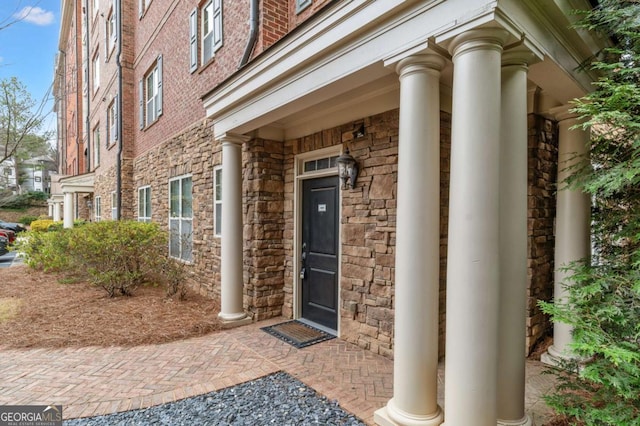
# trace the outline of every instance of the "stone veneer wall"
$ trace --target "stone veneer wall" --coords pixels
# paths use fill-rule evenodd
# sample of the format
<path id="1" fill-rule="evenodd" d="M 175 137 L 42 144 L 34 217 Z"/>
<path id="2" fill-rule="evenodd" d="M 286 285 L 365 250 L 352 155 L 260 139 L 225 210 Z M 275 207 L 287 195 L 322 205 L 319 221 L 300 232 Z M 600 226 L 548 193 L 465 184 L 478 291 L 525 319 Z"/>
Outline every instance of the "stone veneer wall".
<path id="1" fill-rule="evenodd" d="M 102 220 L 109 220 L 112 218 L 111 203 L 111 195 L 116 189 L 116 170 L 114 165 L 105 171 L 98 169 L 95 174 L 93 200 L 97 196 L 101 196 L 101 216 Z M 132 178 L 134 165 L 132 159 L 123 159 L 121 170 L 122 200 L 121 215 L 122 219 L 130 220 L 137 218 L 137 193 L 134 189 Z M 91 218 L 93 221 L 95 210 L 95 202 L 92 208 Z"/>
<path id="2" fill-rule="evenodd" d="M 220 239 L 214 236 L 213 215 L 213 166 L 221 164 L 221 147 L 214 142 L 212 124 L 205 120 L 187 129 L 181 134 L 170 139 L 136 158 L 133 167 L 133 180 L 131 194 L 134 202 L 129 204 L 133 217 L 137 217 L 137 191 L 139 187 L 150 185 L 151 189 L 152 220 L 161 225 L 164 229 L 168 229 L 168 221 L 169 179 L 188 174 L 192 175 L 193 213 L 193 262 L 187 269 L 191 287 L 215 299 L 219 298 L 220 288 Z"/>
<path id="3" fill-rule="evenodd" d="M 284 148 L 283 142 L 254 139 L 243 145 L 243 198 L 244 230 L 244 307 L 252 316 L 254 320 L 261 320 L 282 315 L 285 258 L 283 237 L 284 229 L 284 177 L 283 170 Z"/>
<path id="4" fill-rule="evenodd" d="M 538 342 L 550 332 L 551 324 L 548 317 L 542 313 L 537 304 L 538 300 L 548 301 L 552 299 L 554 278 L 554 223 L 556 211 L 556 194 L 558 143 L 556 123 L 535 114 L 529 114 L 528 119 L 528 262 L 528 292 L 526 330 L 526 350 L 529 354 Z"/>
<path id="5" fill-rule="evenodd" d="M 356 188 L 342 191 L 340 306 L 340 337 L 381 355 L 392 357 L 393 348 L 395 245 L 397 168 L 398 142 L 398 110 L 396 109 L 295 140 L 287 141 L 285 147 L 285 229 L 284 233 L 285 253 L 284 290 L 285 294 L 283 315 L 293 317 L 293 286 L 295 274 L 293 267 L 293 244 L 295 220 L 294 215 L 295 155 L 335 145 L 344 145 L 359 162 L 360 170 Z M 441 223 L 440 338 L 440 355 L 444 355 L 444 332 L 447 216 L 450 139 L 450 116 L 442 112 L 441 127 L 441 141 L 442 187 L 440 203 L 443 218 Z M 364 124 L 365 136 L 355 140 L 352 132 Z"/>

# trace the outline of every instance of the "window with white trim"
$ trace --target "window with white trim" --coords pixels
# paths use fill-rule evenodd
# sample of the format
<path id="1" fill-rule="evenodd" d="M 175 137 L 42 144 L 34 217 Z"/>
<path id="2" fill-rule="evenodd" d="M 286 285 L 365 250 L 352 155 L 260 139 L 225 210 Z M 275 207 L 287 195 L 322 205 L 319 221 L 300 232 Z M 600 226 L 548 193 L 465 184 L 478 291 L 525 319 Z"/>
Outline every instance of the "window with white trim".
<path id="1" fill-rule="evenodd" d="M 214 168 L 214 232 L 215 236 L 221 236 L 222 214 L 222 166 L 218 166 Z"/>
<path id="2" fill-rule="evenodd" d="M 117 137 L 117 96 L 109 105 L 107 109 L 107 141 L 106 146 L 109 147 L 116 143 Z"/>
<path id="3" fill-rule="evenodd" d="M 140 129 L 145 128 L 157 120 L 162 114 L 162 55 L 159 55 L 155 63 L 149 71 L 139 83 L 139 97 L 140 101 L 139 105 L 140 111 L 139 110 Z"/>
<path id="4" fill-rule="evenodd" d="M 107 59 L 113 50 L 116 44 L 117 37 L 116 24 L 115 13 L 112 6 L 110 10 L 106 20 L 106 47 L 107 45 L 106 54 Z"/>
<path id="5" fill-rule="evenodd" d="M 92 71 L 93 81 L 92 79 L 93 85 L 93 94 L 95 94 L 99 88 L 100 84 L 100 59 L 98 50 L 97 49 L 92 60 Z"/>
<path id="6" fill-rule="evenodd" d="M 138 221 L 143 222 L 151 222 L 151 186 L 145 186 L 138 189 Z"/>
<path id="7" fill-rule="evenodd" d="M 92 9 L 93 7 L 93 15 L 94 19 L 97 15 L 99 10 L 99 0 L 93 0 Z"/>
<path id="8" fill-rule="evenodd" d="M 152 0 L 139 0 L 139 17 L 142 17 L 147 9 L 148 9 L 150 4 Z"/>
<path id="9" fill-rule="evenodd" d="M 117 218 L 117 195 L 115 191 L 111 193 L 111 218 L 114 220 L 118 219 Z"/>
<path id="10" fill-rule="evenodd" d="M 215 53 L 223 45 L 223 17 L 222 0 L 209 0 L 201 7 L 201 26 L 202 48 L 202 64 L 205 64 L 212 59 Z"/>
<path id="11" fill-rule="evenodd" d="M 93 132 L 93 143 L 94 163 L 94 169 L 100 165 L 100 125 L 99 123 L 94 127 Z"/>
<path id="12" fill-rule="evenodd" d="M 193 213 L 192 208 L 192 177 L 187 175 L 169 180 L 169 256 L 189 262 L 192 260 L 192 243 L 193 239 L 192 230 Z"/>
<path id="13" fill-rule="evenodd" d="M 101 197 L 99 196 L 95 196 L 94 199 L 94 220 L 97 222 L 101 221 Z"/>
<path id="14" fill-rule="evenodd" d="M 296 13 L 300 13 L 312 4 L 312 0 L 296 0 Z"/>

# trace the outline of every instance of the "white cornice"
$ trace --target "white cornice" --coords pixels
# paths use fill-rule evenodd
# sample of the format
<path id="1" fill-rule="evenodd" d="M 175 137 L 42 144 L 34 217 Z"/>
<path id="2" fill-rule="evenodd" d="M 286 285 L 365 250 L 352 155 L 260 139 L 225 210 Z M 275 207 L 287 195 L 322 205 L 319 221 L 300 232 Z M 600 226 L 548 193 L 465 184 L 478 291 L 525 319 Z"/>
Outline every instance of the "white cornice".
<path id="1" fill-rule="evenodd" d="M 74 6 L 75 0 L 62 0 L 61 13 L 61 22 L 60 27 L 58 49 L 65 52 L 71 26 L 71 24 L 75 7 Z"/>

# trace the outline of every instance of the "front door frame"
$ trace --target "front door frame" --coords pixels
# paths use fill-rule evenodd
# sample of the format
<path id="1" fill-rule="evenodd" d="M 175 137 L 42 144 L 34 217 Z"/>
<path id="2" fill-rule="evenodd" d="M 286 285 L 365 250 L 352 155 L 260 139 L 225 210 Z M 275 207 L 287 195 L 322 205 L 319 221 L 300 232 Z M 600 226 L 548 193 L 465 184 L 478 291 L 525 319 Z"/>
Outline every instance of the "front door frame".
<path id="1" fill-rule="evenodd" d="M 342 150 L 340 145 L 302 153 L 295 156 L 294 167 L 295 174 L 294 197 L 294 216 L 293 263 L 293 313 L 294 319 L 302 319 L 302 281 L 300 278 L 302 238 L 302 220 L 303 216 L 302 207 L 303 181 L 305 180 L 338 175 L 337 167 L 309 172 L 304 172 L 304 165 L 307 161 L 340 155 Z M 325 330 L 340 334 L 341 319 L 340 314 L 341 299 L 340 292 L 342 248 L 341 240 L 342 224 L 340 219 L 338 230 L 338 297 L 337 330 Z M 339 183 L 338 210 L 338 217 L 341 219 L 342 196 L 340 184 Z M 315 323 L 313 325 L 319 328 L 325 328 Z"/>

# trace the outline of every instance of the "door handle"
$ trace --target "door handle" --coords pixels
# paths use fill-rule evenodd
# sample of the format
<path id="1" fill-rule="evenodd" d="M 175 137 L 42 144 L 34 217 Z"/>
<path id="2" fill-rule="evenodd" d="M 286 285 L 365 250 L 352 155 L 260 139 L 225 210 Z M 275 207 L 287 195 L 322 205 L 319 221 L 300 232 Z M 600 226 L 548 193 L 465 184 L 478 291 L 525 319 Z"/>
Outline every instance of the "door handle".
<path id="1" fill-rule="evenodd" d="M 307 253 L 306 252 L 306 243 L 303 243 L 302 245 L 302 249 L 301 258 L 303 262 L 306 260 Z"/>
<path id="2" fill-rule="evenodd" d="M 300 279 L 303 280 L 305 279 L 306 272 L 306 268 L 302 267 L 304 268 L 301 268 L 300 275 Z"/>

